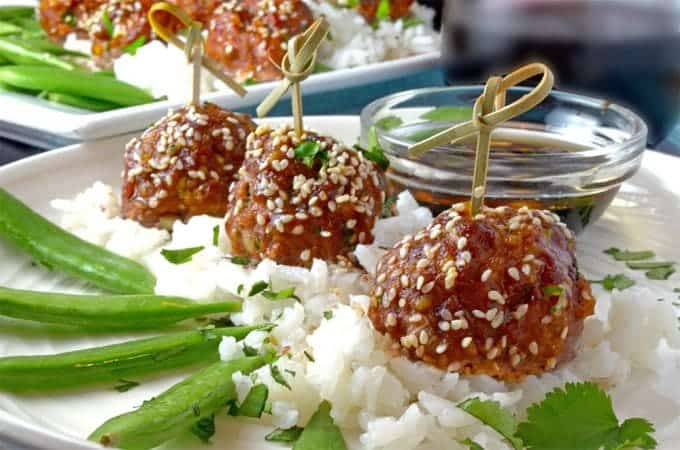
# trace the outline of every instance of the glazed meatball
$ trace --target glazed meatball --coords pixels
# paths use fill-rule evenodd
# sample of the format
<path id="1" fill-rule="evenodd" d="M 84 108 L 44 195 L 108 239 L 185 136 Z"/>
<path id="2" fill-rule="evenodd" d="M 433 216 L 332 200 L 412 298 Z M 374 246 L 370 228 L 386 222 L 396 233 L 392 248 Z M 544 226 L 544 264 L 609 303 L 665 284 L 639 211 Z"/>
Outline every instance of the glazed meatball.
<path id="1" fill-rule="evenodd" d="M 147 13 L 156 0 L 108 0 L 90 17 L 88 29 L 89 36 L 92 41 L 92 53 L 95 57 L 108 56 L 116 56 L 121 53 L 124 48 L 141 37 L 147 42 L 152 38 L 152 30 L 147 18 Z"/>
<path id="2" fill-rule="evenodd" d="M 414 0 L 389 0 L 389 15 L 391 20 L 396 20 L 408 16 Z M 358 9 L 359 13 L 365 18 L 367 22 L 371 23 L 375 21 L 378 10 L 380 4 L 380 0 L 360 0 L 359 2 Z"/>
<path id="3" fill-rule="evenodd" d="M 90 16 L 105 0 L 41 0 L 39 6 L 39 19 L 42 27 L 50 38 L 57 42 L 61 42 L 69 34 L 73 32 L 82 38 L 87 37 L 87 23 Z"/>
<path id="4" fill-rule="evenodd" d="M 378 331 L 389 336 L 399 350 L 413 360 L 420 360 L 442 369 L 468 374 L 485 374 L 502 380 L 517 381 L 528 375 L 550 370 L 573 356 L 575 344 L 582 331 L 584 319 L 593 313 L 594 303 L 589 284 L 578 271 L 575 255 L 573 235 L 557 216 L 549 212 L 522 208 L 484 208 L 482 213 L 471 218 L 468 204 L 462 203 L 442 213 L 426 228 L 414 236 L 408 235 L 380 259 L 372 292 L 369 317 Z"/>
<path id="5" fill-rule="evenodd" d="M 226 230 L 231 242 L 233 254 L 250 256 L 256 259 L 269 258 L 279 263 L 289 265 L 310 266 L 314 258 L 348 263 L 347 257 L 358 243 L 369 243 L 373 241 L 372 229 L 382 207 L 384 194 L 380 188 L 377 167 L 357 151 L 344 147 L 333 139 L 308 131 L 299 138 L 289 125 L 273 130 L 264 124 L 248 137 L 246 157 L 237 181 L 232 185 L 229 196 L 229 209 L 226 215 Z M 300 159 L 302 146 L 316 150 L 315 156 Z"/>
<path id="6" fill-rule="evenodd" d="M 312 13 L 302 0 L 231 0 L 216 9 L 209 23 L 206 50 L 207 54 L 221 63 L 227 73 L 240 81 L 249 79 L 257 81 L 269 81 L 281 78 L 281 73 L 270 60 L 270 58 L 279 65 L 285 53 L 288 40 L 295 35 L 304 31 L 313 21 Z"/>
<path id="7" fill-rule="evenodd" d="M 224 1 L 220 0 L 169 0 L 169 3 L 176 5 L 185 11 L 192 19 L 201 23 L 207 25 L 214 11 Z"/>
<path id="8" fill-rule="evenodd" d="M 195 215 L 205 214 L 215 216 L 222 216 L 226 213 L 228 189 L 244 159 L 246 137 L 256 127 L 249 116 L 225 111 L 215 105 L 207 103 L 199 107 L 189 106 L 170 113 L 144 132 L 139 138 L 135 138 L 127 144 L 124 159 L 122 198 L 122 210 L 123 216 L 137 221 L 146 226 L 164 226 L 177 219 L 185 220 Z"/>

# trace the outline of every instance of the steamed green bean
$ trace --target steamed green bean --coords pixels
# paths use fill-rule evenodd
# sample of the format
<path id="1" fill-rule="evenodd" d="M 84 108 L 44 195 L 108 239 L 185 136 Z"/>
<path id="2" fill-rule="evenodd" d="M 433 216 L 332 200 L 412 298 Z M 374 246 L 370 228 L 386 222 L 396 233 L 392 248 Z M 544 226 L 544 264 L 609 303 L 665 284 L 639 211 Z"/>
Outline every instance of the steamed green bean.
<path id="1" fill-rule="evenodd" d="M 132 106 L 155 101 L 152 95 L 141 89 L 111 77 L 103 76 L 81 71 L 72 71 L 49 67 L 31 66 L 21 66 L 0 67 L 0 82 L 21 88 L 81 96 L 113 103 L 120 106 Z"/>
<path id="2" fill-rule="evenodd" d="M 67 94 L 59 93 L 51 93 L 46 93 L 43 97 L 49 101 L 70 106 L 93 111 L 99 111 L 97 112 L 113 110 L 119 107 L 112 103 L 94 99 Z"/>
<path id="3" fill-rule="evenodd" d="M 25 65 L 34 69 L 32 66 L 48 66 L 63 69 L 66 71 L 74 70 L 75 66 L 68 62 L 61 59 L 56 56 L 46 52 L 37 51 L 19 41 L 5 37 L 0 39 L 0 55 L 17 65 Z"/>
<path id="4" fill-rule="evenodd" d="M 37 261 L 49 267 L 59 270 L 87 281 L 98 287 L 111 292 L 126 294 L 154 294 L 155 277 L 141 264 L 83 240 L 59 227 L 36 213 L 4 189 L 0 188 L 0 236 L 27 252 Z M 101 80 L 106 80 L 106 77 L 97 77 Z M 1 71 L 8 68 L 0 68 Z"/>
<path id="5" fill-rule="evenodd" d="M 0 36 L 4 36 L 8 35 L 19 34 L 22 32 L 22 29 L 18 26 L 9 22 L 4 21 L 0 21 Z"/>
<path id="6" fill-rule="evenodd" d="M 20 42 L 25 46 L 36 51 L 49 53 L 53 55 L 59 56 L 88 57 L 88 54 L 67 49 L 50 41 L 46 38 L 38 37 L 23 37 L 19 40 L 18 38 L 11 38 L 19 42 Z"/>
<path id="7" fill-rule="evenodd" d="M 209 416 L 236 399 L 236 389 L 231 377 L 234 373 L 240 371 L 247 374 L 270 362 L 266 356 L 256 356 L 227 361 L 217 362 L 182 381 L 156 397 L 143 403 L 138 409 L 110 419 L 98 428 L 89 436 L 90 440 L 105 446 L 126 449 L 146 449 L 155 447 L 189 430 L 197 420 Z"/>
<path id="8" fill-rule="evenodd" d="M 252 330 L 269 328 L 267 326 L 252 326 L 248 327 L 230 327 L 180 332 L 157 337 L 129 341 L 123 343 L 51 355 L 27 356 L 17 356 L 0 358 L 0 390 L 15 392 L 34 392 L 53 391 L 106 382 L 112 382 L 130 377 L 135 379 L 146 374 L 155 373 L 199 363 L 213 363 L 219 359 L 218 347 L 222 337 L 231 336 L 241 341 Z"/>
<path id="9" fill-rule="evenodd" d="M 79 295 L 21 290 L 0 287 L 0 315 L 44 323 L 58 324 L 89 329 L 108 330 L 127 330 L 161 328 L 185 320 L 211 314 L 235 312 L 240 311 L 242 303 L 238 300 L 230 300 L 202 303 L 179 297 L 148 295 Z"/>
<path id="10" fill-rule="evenodd" d="M 35 16 L 35 8 L 28 6 L 4 6 L 0 8 L 0 20 L 4 20 L 22 18 L 31 18 Z"/>

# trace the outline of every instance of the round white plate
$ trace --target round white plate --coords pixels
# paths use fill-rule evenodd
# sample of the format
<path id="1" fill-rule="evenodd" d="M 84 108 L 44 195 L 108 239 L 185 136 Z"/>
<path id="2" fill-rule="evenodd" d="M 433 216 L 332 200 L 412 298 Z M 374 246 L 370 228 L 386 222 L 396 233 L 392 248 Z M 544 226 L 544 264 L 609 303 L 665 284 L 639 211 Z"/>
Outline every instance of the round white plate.
<path id="1" fill-rule="evenodd" d="M 680 274 L 676 273 L 667 281 L 652 281 L 645 279 L 644 274 L 626 269 L 622 263 L 613 262 L 602 250 L 611 246 L 634 249 L 650 249 L 655 251 L 660 259 L 680 261 L 680 246 L 676 243 L 680 216 L 680 159 L 648 150 L 645 155 L 642 169 L 623 187 L 614 202 L 601 219 L 578 238 L 578 255 L 581 269 L 589 279 L 599 279 L 606 275 L 622 272 L 654 290 L 656 295 L 666 301 L 677 300 L 678 294 L 671 291 L 675 287 L 680 287 Z M 126 394 L 104 389 L 28 397 L 0 394 L 0 448 L 97 448 L 83 439 L 106 419 L 129 410 L 162 391 L 180 378 L 182 373 L 149 380 Z M 123 147 L 129 135 L 59 149 L 0 168 L 0 185 L 49 218 L 56 220 L 56 214 L 48 204 L 53 198 L 70 198 L 98 180 L 119 187 Z M 131 336 L 87 336 L 69 335 L 25 322 L 0 319 L 0 355 L 41 354 L 63 351 L 122 340 Z M 81 283 L 32 266 L 29 259 L 0 241 L 0 285 L 18 288 L 77 292 L 83 289 Z M 263 427 L 230 423 L 224 413 L 212 448 L 249 449 L 280 448 L 266 445 L 262 437 L 268 430 Z M 305 125 L 337 137 L 350 144 L 354 142 L 359 133 L 358 117 L 329 116 L 306 118 Z M 670 411 L 661 411 L 657 408 L 641 406 L 632 413 L 654 420 L 668 421 Z M 206 448 L 191 440 L 174 444 L 181 448 Z M 271 119 L 274 124 L 288 119 Z M 662 442 L 660 448 L 672 448 Z"/>

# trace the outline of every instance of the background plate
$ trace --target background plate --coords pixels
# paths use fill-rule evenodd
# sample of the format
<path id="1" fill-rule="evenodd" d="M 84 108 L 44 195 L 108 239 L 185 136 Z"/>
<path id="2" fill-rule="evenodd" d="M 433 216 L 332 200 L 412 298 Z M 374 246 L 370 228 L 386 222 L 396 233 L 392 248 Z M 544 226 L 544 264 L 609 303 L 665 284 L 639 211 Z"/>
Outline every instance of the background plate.
<path id="1" fill-rule="evenodd" d="M 645 155 L 642 168 L 621 190 L 614 202 L 599 221 L 578 238 L 578 255 L 581 270 L 591 279 L 598 279 L 607 274 L 623 272 L 654 291 L 655 295 L 668 301 L 678 295 L 671 292 L 672 287 L 680 287 L 680 276 L 676 273 L 666 282 L 653 282 L 645 279 L 643 273 L 627 270 L 623 264 L 614 262 L 601 251 L 610 246 L 635 249 L 653 249 L 661 259 L 680 261 L 680 248 L 677 244 L 678 224 L 680 220 L 680 159 L 649 151 Z M 82 440 L 105 419 L 136 407 L 145 399 L 155 395 L 182 377 L 182 372 L 161 378 L 147 380 L 137 388 L 122 394 L 106 388 L 40 397 L 20 397 L 0 393 L 0 448 L 22 449 L 53 448 L 81 449 L 94 447 Z M 56 220 L 57 216 L 49 207 L 50 199 L 71 197 L 98 180 L 118 187 L 122 160 L 122 149 L 130 135 L 62 148 L 0 168 L 0 184 L 43 214 Z M 41 354 L 110 343 L 132 337 L 97 335 L 78 337 L 46 327 L 6 319 L 0 321 L 0 355 Z M 18 288 L 77 292 L 83 290 L 81 283 L 32 266 L 29 259 L 0 241 L 0 285 Z M 222 413 L 214 441 L 231 450 L 281 448 L 277 446 L 267 446 L 262 437 L 271 428 L 232 422 Z M 330 134 L 351 144 L 359 133 L 359 117 L 329 116 L 306 118 L 306 126 Z M 636 398 L 632 392 L 628 402 L 615 405 L 620 418 L 638 415 L 659 423 L 666 423 L 678 413 L 652 401 Z M 206 448 L 191 438 L 187 441 L 172 443 L 175 448 Z M 673 442 L 663 442 L 660 449 L 680 449 L 680 436 Z M 289 119 L 271 119 L 271 123 L 276 124 Z"/>

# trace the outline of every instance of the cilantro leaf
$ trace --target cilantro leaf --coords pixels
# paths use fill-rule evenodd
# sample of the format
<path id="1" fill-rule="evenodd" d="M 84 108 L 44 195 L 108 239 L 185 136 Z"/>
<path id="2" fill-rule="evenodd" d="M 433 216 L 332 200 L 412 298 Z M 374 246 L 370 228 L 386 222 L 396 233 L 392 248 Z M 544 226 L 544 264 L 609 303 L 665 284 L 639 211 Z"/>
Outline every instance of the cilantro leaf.
<path id="1" fill-rule="evenodd" d="M 135 381 L 123 379 L 118 380 L 120 384 L 114 386 L 114 389 L 120 393 L 123 393 L 128 391 L 140 385 L 140 383 Z"/>
<path id="2" fill-rule="evenodd" d="M 603 390 L 593 383 L 567 383 L 564 389 L 557 388 L 550 392 L 541 403 L 532 405 L 527 411 L 527 421 L 520 423 L 517 430 L 517 436 L 522 439 L 528 450 L 619 450 L 627 445 L 641 443 L 645 449 L 654 449 L 657 443 L 649 434 L 654 431 L 652 425 L 642 419 L 629 419 L 620 426 L 612 406 L 611 399 Z"/>
<path id="3" fill-rule="evenodd" d="M 629 261 L 650 259 L 655 257 L 655 252 L 647 250 L 643 251 L 637 251 L 621 250 L 615 247 L 611 247 L 603 252 L 613 257 L 616 261 Z"/>
<path id="4" fill-rule="evenodd" d="M 249 257 L 245 256 L 242 256 L 236 255 L 229 258 L 231 263 L 234 264 L 239 265 L 243 265 L 243 266 L 247 265 L 251 262 L 250 261 Z"/>
<path id="5" fill-rule="evenodd" d="M 273 364 L 272 364 L 268 367 L 270 367 L 270 371 L 273 379 L 279 384 L 285 387 L 289 390 L 293 390 L 292 389 L 290 385 L 283 375 L 278 367 Z"/>
<path id="6" fill-rule="evenodd" d="M 390 16 L 390 4 L 389 0 L 380 0 L 376 13 L 376 20 L 379 21 L 388 19 Z"/>
<path id="7" fill-rule="evenodd" d="M 407 29 L 424 23 L 425 22 L 421 19 L 416 17 L 408 17 L 410 18 L 406 18 L 402 19 L 403 29 Z"/>
<path id="8" fill-rule="evenodd" d="M 661 267 L 655 268 L 645 273 L 646 277 L 653 280 L 665 280 L 669 278 L 676 270 L 671 266 L 665 266 Z"/>
<path id="9" fill-rule="evenodd" d="M 324 311 L 323 313 L 323 317 L 327 320 L 329 320 L 333 318 L 333 312 L 331 311 Z"/>
<path id="10" fill-rule="evenodd" d="M 271 432 L 265 436 L 265 440 L 272 442 L 292 443 L 296 442 L 303 431 L 303 428 L 295 426 L 288 429 L 284 429 L 278 428 Z"/>
<path id="11" fill-rule="evenodd" d="M 484 450 L 483 447 L 476 442 L 469 438 L 467 438 L 459 443 L 468 446 L 469 450 Z"/>
<path id="12" fill-rule="evenodd" d="M 496 431 L 509 441 L 516 450 L 523 450 L 522 441 L 515 436 L 517 428 L 517 421 L 512 414 L 502 408 L 499 402 L 487 400 L 481 400 L 478 398 L 471 398 L 457 405 L 462 409 Z"/>
<path id="13" fill-rule="evenodd" d="M 662 261 L 663 262 L 647 261 L 631 261 L 626 263 L 627 267 L 634 270 L 648 270 L 666 268 L 671 267 L 676 263 L 672 262 Z"/>
<path id="14" fill-rule="evenodd" d="M 140 36 L 130 43 L 122 48 L 123 52 L 133 55 L 135 55 L 138 49 L 143 46 L 146 42 L 146 36 L 142 35 L 140 35 Z"/>
<path id="15" fill-rule="evenodd" d="M 320 73 L 329 72 L 334 70 L 333 68 L 323 63 L 319 62 L 317 62 L 314 67 L 313 73 Z"/>
<path id="16" fill-rule="evenodd" d="M 213 228 L 212 233 L 213 231 L 213 236 L 212 240 L 213 246 L 216 246 L 216 248 L 219 244 L 219 234 L 220 228 L 219 230 L 219 225 L 215 225 Z"/>
<path id="17" fill-rule="evenodd" d="M 193 256 L 203 250 L 205 248 L 202 246 L 196 246 L 198 247 L 193 247 L 181 249 L 165 249 L 161 250 L 161 254 L 164 256 L 167 261 L 173 264 L 183 264 L 191 260 Z"/>
<path id="18" fill-rule="evenodd" d="M 593 283 L 602 284 L 603 288 L 611 292 L 614 289 L 624 290 L 634 285 L 635 281 L 629 278 L 623 274 L 617 274 L 615 275 L 607 275 L 604 279 L 600 280 L 592 280 L 589 282 Z"/>
<path id="19" fill-rule="evenodd" d="M 458 122 L 470 120 L 472 116 L 472 107 L 444 106 L 439 106 L 421 115 L 420 118 L 433 121 L 452 122 Z"/>
<path id="20" fill-rule="evenodd" d="M 266 298 L 273 301 L 288 299 L 292 298 L 298 301 L 301 301 L 299 297 L 295 295 L 295 287 L 290 287 L 277 292 L 270 290 L 266 290 L 261 293 Z"/>
<path id="21" fill-rule="evenodd" d="M 261 280 L 253 284 L 248 294 L 248 298 L 256 295 L 262 292 L 269 287 L 269 283 Z"/>
<path id="22" fill-rule="evenodd" d="M 342 434 L 340 430 L 334 422 L 330 414 L 331 406 L 327 401 L 323 401 L 302 432 L 295 444 L 292 450 L 346 450 L 347 448 Z"/>
<path id="23" fill-rule="evenodd" d="M 264 412 L 269 392 L 268 387 L 264 384 L 258 384 L 252 387 L 240 406 L 231 409 L 230 414 L 236 416 L 259 418 L 262 414 Z"/>
<path id="24" fill-rule="evenodd" d="M 563 287 L 560 285 L 547 285 L 543 287 L 543 291 L 546 295 L 553 296 L 560 296 L 563 292 Z"/>
<path id="25" fill-rule="evenodd" d="M 200 419 L 193 425 L 190 431 L 204 443 L 209 443 L 211 438 L 215 433 L 214 414 Z"/>
<path id="26" fill-rule="evenodd" d="M 111 20 L 109 13 L 107 9 L 104 9 L 102 16 L 102 20 L 104 28 L 110 38 L 113 38 L 114 34 L 114 27 Z"/>
<path id="27" fill-rule="evenodd" d="M 403 121 L 400 117 L 393 115 L 389 115 L 391 116 L 386 116 L 378 120 L 374 124 L 375 126 L 383 130 L 390 130 L 395 128 L 401 125 Z"/>
<path id="28" fill-rule="evenodd" d="M 375 163 L 380 169 L 385 170 L 389 167 L 390 163 L 378 141 L 375 126 L 372 126 L 369 130 L 367 137 L 367 144 L 368 148 L 366 149 L 358 145 L 354 145 L 355 150 L 360 151 L 366 159 Z"/>
<path id="29" fill-rule="evenodd" d="M 324 162 L 328 161 L 328 154 L 326 151 L 322 151 L 319 142 L 315 141 L 306 141 L 299 144 L 295 149 L 295 158 L 302 161 L 309 168 L 313 167 L 315 159 Z"/>

